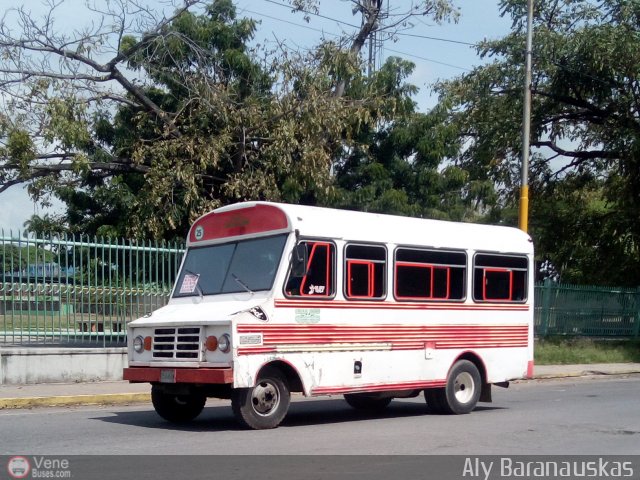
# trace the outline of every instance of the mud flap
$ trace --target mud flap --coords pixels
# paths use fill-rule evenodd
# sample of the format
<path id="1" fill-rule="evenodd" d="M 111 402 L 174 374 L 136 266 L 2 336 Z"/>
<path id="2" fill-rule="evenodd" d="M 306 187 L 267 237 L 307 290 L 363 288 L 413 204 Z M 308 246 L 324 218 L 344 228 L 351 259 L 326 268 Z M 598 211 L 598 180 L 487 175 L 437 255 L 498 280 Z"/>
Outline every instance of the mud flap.
<path id="1" fill-rule="evenodd" d="M 481 402 L 490 403 L 492 402 L 492 398 L 491 389 L 492 385 L 488 383 L 484 383 L 481 392 L 480 397 L 478 401 Z"/>

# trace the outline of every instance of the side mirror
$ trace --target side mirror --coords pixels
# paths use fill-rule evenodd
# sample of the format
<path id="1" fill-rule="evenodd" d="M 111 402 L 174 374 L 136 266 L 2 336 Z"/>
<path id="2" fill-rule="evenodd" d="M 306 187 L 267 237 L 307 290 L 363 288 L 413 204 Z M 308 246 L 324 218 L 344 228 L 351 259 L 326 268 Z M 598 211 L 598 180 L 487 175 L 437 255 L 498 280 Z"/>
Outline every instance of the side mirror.
<path id="1" fill-rule="evenodd" d="M 308 255 L 307 251 L 306 244 L 302 243 L 298 243 L 294 248 L 292 253 L 291 266 L 291 277 L 303 277 L 306 275 L 307 271 Z"/>

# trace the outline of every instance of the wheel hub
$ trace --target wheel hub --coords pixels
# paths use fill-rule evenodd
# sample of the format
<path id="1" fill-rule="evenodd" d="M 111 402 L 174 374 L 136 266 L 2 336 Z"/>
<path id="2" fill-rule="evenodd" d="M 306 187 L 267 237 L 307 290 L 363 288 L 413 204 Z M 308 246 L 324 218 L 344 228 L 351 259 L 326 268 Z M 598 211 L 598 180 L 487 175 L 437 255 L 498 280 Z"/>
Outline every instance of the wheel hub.
<path id="1" fill-rule="evenodd" d="M 266 416 L 276 409 L 280 401 L 278 389 L 273 384 L 266 382 L 260 382 L 253 390 L 251 399 L 254 411 L 260 415 Z"/>
<path id="2" fill-rule="evenodd" d="M 474 394 L 475 386 L 473 378 L 470 374 L 466 372 L 461 372 L 456 378 L 454 384 L 454 394 L 457 401 L 463 404 L 468 403 L 472 399 Z"/>

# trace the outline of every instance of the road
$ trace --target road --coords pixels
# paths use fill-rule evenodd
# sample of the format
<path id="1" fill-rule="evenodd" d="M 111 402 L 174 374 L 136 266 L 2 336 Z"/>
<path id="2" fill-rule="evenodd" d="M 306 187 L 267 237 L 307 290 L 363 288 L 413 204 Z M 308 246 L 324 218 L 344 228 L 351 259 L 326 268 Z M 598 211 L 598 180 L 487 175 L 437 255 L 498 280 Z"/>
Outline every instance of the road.
<path id="1" fill-rule="evenodd" d="M 510 455 L 525 454 L 640 454 L 640 374 L 635 376 L 535 381 L 512 384 L 509 389 L 494 388 L 494 404 L 481 404 L 471 415 L 441 416 L 427 413 L 423 397 L 394 401 L 383 414 L 365 414 L 353 410 L 340 398 L 307 399 L 299 398 L 293 402 L 288 416 L 278 429 L 265 431 L 245 431 L 237 426 L 227 402 L 210 400 L 202 415 L 189 426 L 172 426 L 157 416 L 150 405 L 59 408 L 0 411 L 0 455 L 169 454 L 368 454 L 385 455 L 408 454 Z"/>

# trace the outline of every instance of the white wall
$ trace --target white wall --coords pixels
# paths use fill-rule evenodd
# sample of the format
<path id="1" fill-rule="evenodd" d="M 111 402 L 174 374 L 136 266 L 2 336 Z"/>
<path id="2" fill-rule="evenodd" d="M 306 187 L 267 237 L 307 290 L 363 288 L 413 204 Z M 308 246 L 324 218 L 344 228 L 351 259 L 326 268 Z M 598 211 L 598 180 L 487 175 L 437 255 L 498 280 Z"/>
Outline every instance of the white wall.
<path id="1" fill-rule="evenodd" d="M 127 364 L 126 348 L 0 348 L 0 384 L 20 384 L 74 382 L 87 382 L 105 380 L 122 380 L 122 370 Z"/>

